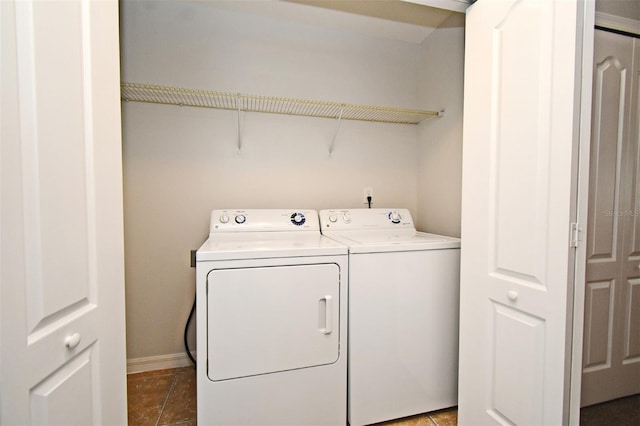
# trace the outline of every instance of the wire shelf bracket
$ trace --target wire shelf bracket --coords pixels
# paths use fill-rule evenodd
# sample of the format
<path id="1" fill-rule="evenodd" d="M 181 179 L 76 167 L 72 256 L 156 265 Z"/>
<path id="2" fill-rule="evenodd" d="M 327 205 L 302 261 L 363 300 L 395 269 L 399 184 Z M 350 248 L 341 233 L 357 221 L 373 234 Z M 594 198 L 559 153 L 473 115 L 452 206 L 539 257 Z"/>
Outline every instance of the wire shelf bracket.
<path id="1" fill-rule="evenodd" d="M 337 123 L 333 138 L 332 139 L 329 149 L 329 158 L 331 158 L 333 154 L 336 139 L 339 131 L 342 118 L 344 112 L 344 108 L 342 108 L 337 118 Z"/>
<path id="2" fill-rule="evenodd" d="M 242 145 L 241 121 L 241 105 L 239 100 L 240 96 L 239 92 L 236 94 L 237 116 L 237 150 L 239 155 L 241 153 Z"/>

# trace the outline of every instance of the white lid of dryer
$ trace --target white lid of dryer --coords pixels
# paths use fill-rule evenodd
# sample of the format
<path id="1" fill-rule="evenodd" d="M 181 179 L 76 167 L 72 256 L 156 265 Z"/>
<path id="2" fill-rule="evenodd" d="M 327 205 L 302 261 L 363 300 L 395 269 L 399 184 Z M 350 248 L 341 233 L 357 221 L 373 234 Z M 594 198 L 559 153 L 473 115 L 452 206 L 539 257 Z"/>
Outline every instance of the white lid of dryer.
<path id="1" fill-rule="evenodd" d="M 318 213 L 314 210 L 292 209 L 226 209 L 224 210 L 215 210 L 211 213 L 209 237 L 196 252 L 196 261 L 256 259 L 261 258 L 272 258 L 340 255 L 347 254 L 346 246 L 322 235 L 319 229 Z"/>

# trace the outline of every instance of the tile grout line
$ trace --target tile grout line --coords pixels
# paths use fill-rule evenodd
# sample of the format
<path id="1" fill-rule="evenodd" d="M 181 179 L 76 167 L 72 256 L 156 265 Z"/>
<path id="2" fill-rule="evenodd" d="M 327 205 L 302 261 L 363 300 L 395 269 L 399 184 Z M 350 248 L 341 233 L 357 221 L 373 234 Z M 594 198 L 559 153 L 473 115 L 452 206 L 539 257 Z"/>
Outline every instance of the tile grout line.
<path id="1" fill-rule="evenodd" d="M 168 391 L 162 406 L 155 424 L 155 426 L 158 426 L 163 413 L 169 399 L 169 397 L 173 390 L 176 384 L 177 378 L 177 374 L 173 374 L 173 380 L 171 386 Z"/>

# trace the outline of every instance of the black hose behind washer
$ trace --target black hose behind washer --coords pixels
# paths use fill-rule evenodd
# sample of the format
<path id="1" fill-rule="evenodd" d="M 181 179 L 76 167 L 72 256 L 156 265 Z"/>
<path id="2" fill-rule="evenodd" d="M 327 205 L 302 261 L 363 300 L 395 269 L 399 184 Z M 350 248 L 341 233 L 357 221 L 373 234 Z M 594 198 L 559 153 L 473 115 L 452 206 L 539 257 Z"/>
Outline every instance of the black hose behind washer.
<path id="1" fill-rule="evenodd" d="M 197 366 L 197 362 L 196 360 L 191 353 L 188 343 L 187 334 L 190 323 L 191 322 L 196 309 L 196 297 L 194 294 L 194 301 L 188 318 L 185 325 L 184 334 L 184 344 L 186 352 L 188 356 L 194 365 L 195 366 Z"/>

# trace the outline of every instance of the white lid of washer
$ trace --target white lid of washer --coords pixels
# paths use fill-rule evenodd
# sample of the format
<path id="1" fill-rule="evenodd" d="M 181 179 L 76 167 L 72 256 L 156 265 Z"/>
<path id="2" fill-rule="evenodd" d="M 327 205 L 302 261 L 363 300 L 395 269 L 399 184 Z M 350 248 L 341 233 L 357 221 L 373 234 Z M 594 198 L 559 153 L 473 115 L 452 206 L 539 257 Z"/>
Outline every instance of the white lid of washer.
<path id="1" fill-rule="evenodd" d="M 349 252 L 353 254 L 362 253 L 374 253 L 447 249 L 460 249 L 460 240 L 457 238 L 433 234 L 418 232 L 410 233 L 396 233 L 387 230 L 374 233 L 369 231 L 343 231 L 325 232 L 325 236 L 343 244 L 349 246 Z"/>
<path id="2" fill-rule="evenodd" d="M 460 248 L 460 240 L 457 238 L 421 232 L 416 231 L 410 213 L 407 209 L 378 209 L 347 209 L 323 210 L 319 211 L 321 230 L 324 235 L 349 246 L 349 253 L 367 253 L 426 250 L 456 248 Z"/>

